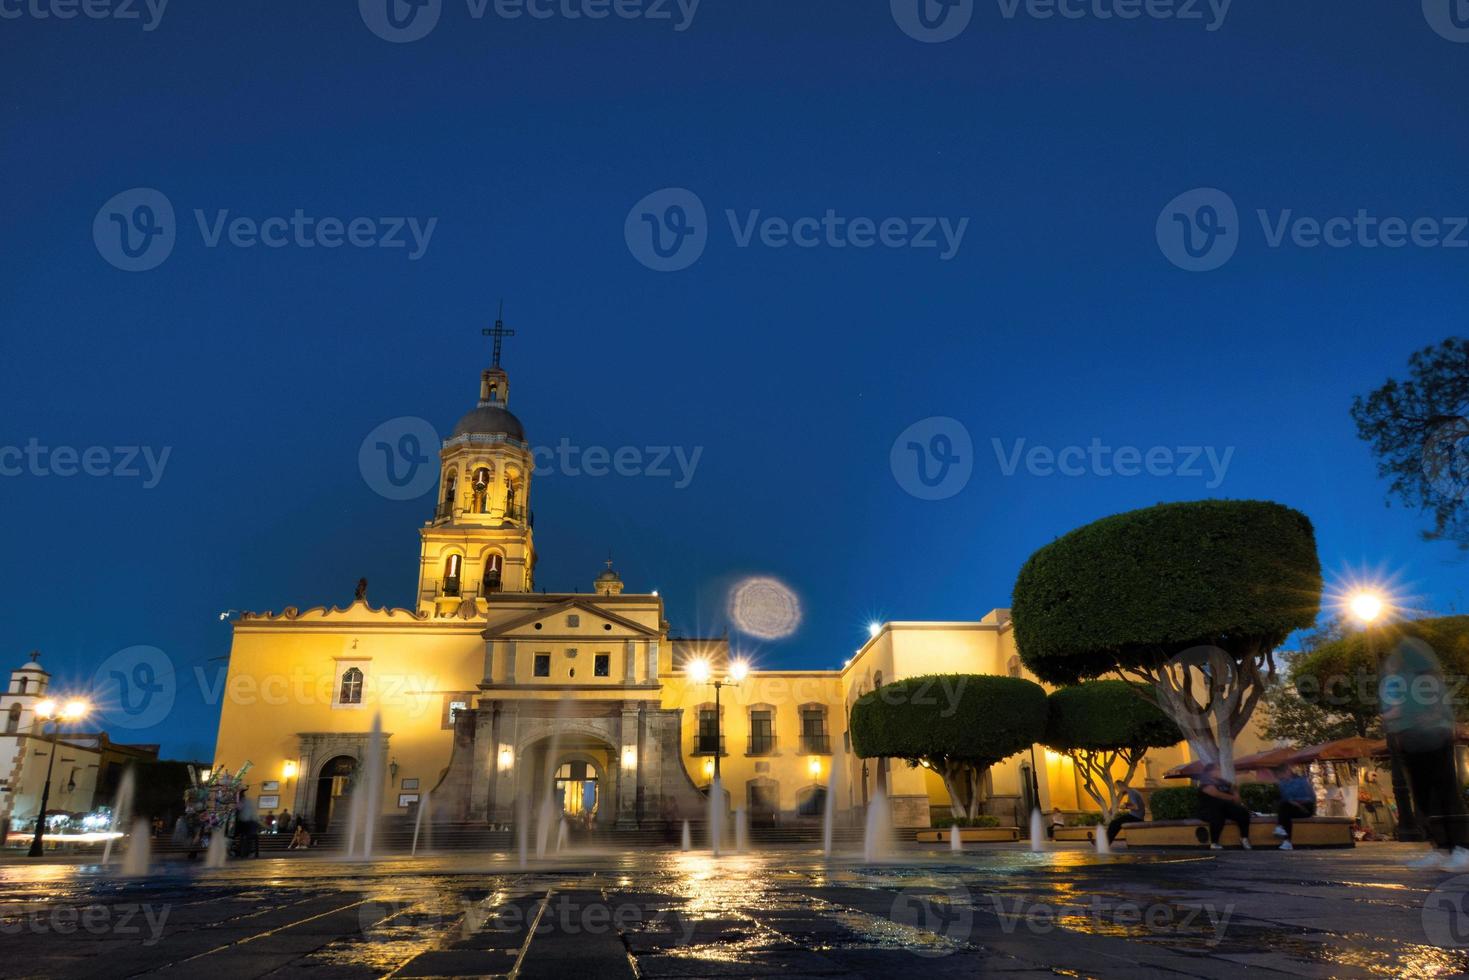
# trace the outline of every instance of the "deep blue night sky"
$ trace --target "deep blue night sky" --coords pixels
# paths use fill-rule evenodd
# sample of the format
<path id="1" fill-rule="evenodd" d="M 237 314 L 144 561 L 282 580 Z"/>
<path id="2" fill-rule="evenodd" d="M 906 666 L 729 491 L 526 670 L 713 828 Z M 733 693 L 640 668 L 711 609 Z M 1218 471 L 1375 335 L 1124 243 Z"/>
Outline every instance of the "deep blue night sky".
<path id="1" fill-rule="evenodd" d="M 178 705 L 163 724 L 114 736 L 208 759 L 217 715 L 195 682 L 222 669 L 230 634 L 219 612 L 347 602 L 364 575 L 375 603 L 412 603 L 419 527 L 433 497 L 397 503 L 373 493 L 358 470 L 358 448 L 373 426 L 397 416 L 423 416 L 445 432 L 474 402 L 497 300 L 505 298 L 513 408 L 537 445 L 703 447 L 694 479 L 544 475 L 533 486 L 542 587 L 586 590 L 610 548 L 631 590 L 660 589 L 677 629 L 722 631 L 726 590 L 743 575 L 776 575 L 800 595 L 806 619 L 790 640 L 752 645 L 761 667 L 837 666 L 863 641 L 867 619 L 975 618 L 1008 601 L 1017 568 L 1034 549 L 1088 519 L 1160 501 L 1216 496 L 1274 498 L 1309 513 L 1331 578 L 1368 569 L 1396 574 L 1424 611 L 1464 610 L 1464 566 L 1451 546 L 1419 541 L 1425 516 L 1384 504 L 1384 486 L 1347 413 L 1353 396 L 1403 372 L 1410 352 L 1463 331 L 1469 249 L 1269 247 L 1254 212 L 1447 218 L 1469 213 L 1464 107 L 1469 49 L 1432 31 L 1417 0 L 1237 0 L 1220 30 L 1181 20 L 1007 19 L 996 0 L 979 0 L 969 29 L 948 43 L 922 44 L 900 31 L 885 1 L 705 0 L 687 31 L 667 21 L 471 18 L 464 0 L 446 0 L 440 25 L 422 41 L 393 45 L 372 34 L 352 2 L 177 3 L 151 32 L 132 20 L 0 19 L 3 331 L 0 335 L 0 445 L 172 447 L 162 481 L 28 473 L 0 478 L 0 646 L 7 671 L 38 647 L 61 687 L 84 685 L 107 655 L 137 643 L 162 648 L 177 667 Z M 301 209 L 309 216 L 438 218 L 428 249 L 414 262 L 406 249 L 206 246 L 193 211 L 263 219 Z M 969 219 L 961 250 L 738 247 L 724 212 L 769 216 Z M 1201 476 L 1004 475 L 992 442 L 1108 446 L 1233 448 L 1222 485 Z M 1199 186 L 1226 190 L 1241 212 L 1239 253 L 1217 272 L 1183 272 L 1160 251 L 1154 225 L 1169 199 Z M 638 199 L 668 186 L 692 189 L 709 209 L 708 250 L 684 272 L 651 272 L 628 249 L 623 223 Z M 174 252 L 151 272 L 120 271 L 93 244 L 93 220 L 110 197 L 137 186 L 161 190 L 178 212 Z M 934 415 L 959 419 L 975 443 L 969 484 L 945 501 L 917 500 L 895 480 L 888 453 L 904 428 Z"/>

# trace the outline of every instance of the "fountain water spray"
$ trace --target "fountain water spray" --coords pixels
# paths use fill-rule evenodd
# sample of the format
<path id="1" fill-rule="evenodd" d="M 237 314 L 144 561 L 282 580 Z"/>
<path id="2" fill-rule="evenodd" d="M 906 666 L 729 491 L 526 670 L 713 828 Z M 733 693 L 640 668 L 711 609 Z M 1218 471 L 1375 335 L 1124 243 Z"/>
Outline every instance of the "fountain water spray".
<path id="1" fill-rule="evenodd" d="M 1032 812 L 1030 822 L 1030 851 L 1039 853 L 1047 850 L 1044 821 L 1040 810 L 1037 806 Z"/>
<path id="2" fill-rule="evenodd" d="M 151 827 L 148 819 L 140 818 L 134 823 L 128 849 L 122 863 L 121 874 L 127 877 L 141 877 L 147 875 L 150 858 L 150 839 Z"/>
<path id="3" fill-rule="evenodd" d="M 553 843 L 551 836 L 553 828 L 557 826 L 557 813 L 552 797 L 548 795 L 542 802 L 537 822 L 535 855 L 538 860 L 544 859 Z"/>
<path id="4" fill-rule="evenodd" d="M 135 790 L 135 769 L 130 764 L 125 770 L 120 782 L 107 829 L 111 833 L 127 827 L 132 813 Z M 107 865 L 110 860 L 114 838 L 109 837 L 104 844 L 102 864 Z"/>
<path id="5" fill-rule="evenodd" d="M 517 793 L 516 807 L 517 811 L 517 829 L 519 860 L 519 869 L 524 870 L 528 866 L 529 832 L 530 815 L 529 810 L 529 801 L 525 793 Z"/>
<path id="6" fill-rule="evenodd" d="M 692 847 L 691 832 L 690 824 L 688 820 L 684 820 L 682 826 L 681 850 L 685 852 L 690 851 Z"/>
<path id="7" fill-rule="evenodd" d="M 834 832 L 839 795 L 841 790 L 841 780 L 845 767 L 844 754 L 840 747 L 837 754 L 831 760 L 825 803 L 823 830 L 823 853 L 827 858 L 833 854 Z"/>
<path id="8" fill-rule="evenodd" d="M 709 808 L 708 821 L 711 849 L 714 856 L 720 855 L 723 838 L 723 815 L 724 807 L 723 792 L 720 779 L 716 777 L 712 782 L 709 793 Z"/>
<path id="9" fill-rule="evenodd" d="M 744 807 L 735 809 L 735 853 L 742 853 L 747 850 L 748 824 L 747 813 Z"/>
<path id="10" fill-rule="evenodd" d="M 373 859 L 374 841 L 377 820 L 376 815 L 381 802 L 384 770 L 381 714 L 377 711 L 374 715 L 368 741 L 366 765 L 367 769 L 365 785 L 366 796 L 363 808 L 363 858 L 369 861 Z"/>
<path id="11" fill-rule="evenodd" d="M 556 854 L 562 854 L 568 850 L 569 844 L 569 826 L 567 821 L 564 816 L 560 820 L 558 830 L 556 844 Z"/>
<path id="12" fill-rule="evenodd" d="M 951 826 L 950 839 L 950 850 L 954 852 L 960 852 L 963 850 L 961 833 L 957 822 Z"/>
<path id="13" fill-rule="evenodd" d="M 1096 851 L 1098 855 L 1109 855 L 1112 853 L 1110 844 L 1107 839 L 1105 825 L 1098 824 L 1094 831 Z"/>
<path id="14" fill-rule="evenodd" d="M 420 835 L 421 825 L 428 819 L 430 838 L 432 834 L 431 799 L 431 791 L 425 791 L 421 798 L 415 819 L 414 831 L 411 850 L 411 856 L 416 856 Z"/>
<path id="15" fill-rule="evenodd" d="M 864 838 L 864 859 L 868 862 L 879 862 L 888 859 L 892 854 L 894 828 L 891 811 L 884 790 L 879 786 L 871 798 L 868 808 Z"/>

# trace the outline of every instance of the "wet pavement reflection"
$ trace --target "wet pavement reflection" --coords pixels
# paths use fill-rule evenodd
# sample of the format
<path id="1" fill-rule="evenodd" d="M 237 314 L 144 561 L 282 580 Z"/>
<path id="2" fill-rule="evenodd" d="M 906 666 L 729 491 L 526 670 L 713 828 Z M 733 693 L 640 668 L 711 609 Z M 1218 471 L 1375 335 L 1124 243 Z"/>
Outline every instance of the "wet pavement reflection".
<path id="1" fill-rule="evenodd" d="M 882 866 L 794 847 L 718 857 L 698 852 L 576 852 L 521 869 L 512 855 L 463 853 L 353 863 L 318 854 L 236 863 L 216 872 L 182 864 L 162 865 L 148 878 L 124 879 L 88 863 L 0 863 L 0 975 L 37 977 L 178 975 L 220 980 L 226 977 L 545 976 L 567 977 L 918 976 L 1135 976 L 1151 973 L 1233 978 L 1243 970 L 1294 976 L 1443 977 L 1469 974 L 1469 933 L 1458 939 L 1468 886 L 1441 873 L 1404 870 L 1405 848 L 1378 844 L 1348 852 L 1098 855 L 1084 847 L 1035 854 L 1005 845 L 962 853 L 911 849 Z"/>

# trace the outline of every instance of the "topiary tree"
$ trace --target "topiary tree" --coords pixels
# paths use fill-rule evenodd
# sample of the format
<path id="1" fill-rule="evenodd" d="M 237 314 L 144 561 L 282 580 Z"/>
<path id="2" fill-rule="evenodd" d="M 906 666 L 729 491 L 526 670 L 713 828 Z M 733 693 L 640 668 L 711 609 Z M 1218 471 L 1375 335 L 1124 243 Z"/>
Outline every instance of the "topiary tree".
<path id="1" fill-rule="evenodd" d="M 890 757 L 930 767 L 943 778 L 954 817 L 972 820 L 979 815 L 984 774 L 996 763 L 1040 741 L 1045 734 L 1047 707 L 1045 690 L 1026 679 L 984 675 L 958 674 L 921 676 L 897 681 L 865 694 L 853 704 L 849 726 L 854 751 L 862 758 Z"/>
<path id="2" fill-rule="evenodd" d="M 1032 555 L 1018 575 L 1012 602 L 1014 629 L 1021 660 L 1042 681 L 1063 686 L 1113 673 L 1142 682 L 1141 690 L 1177 723 L 1197 757 L 1217 764 L 1233 779 L 1233 739 L 1243 730 L 1275 672 L 1274 650 L 1292 631 L 1312 626 L 1319 610 L 1322 581 L 1313 528 L 1304 514 L 1272 502 L 1212 500 L 1165 504 L 1108 517 L 1071 532 Z"/>
<path id="3" fill-rule="evenodd" d="M 1111 821 L 1121 800 L 1112 782 L 1120 764 L 1122 780 L 1130 782 L 1148 749 L 1173 746 L 1184 739 L 1177 725 L 1153 703 L 1140 696 L 1134 684 L 1119 680 L 1097 680 L 1059 689 L 1048 695 L 1048 722 L 1043 744 L 1073 759 L 1085 790 L 1102 811 L 1104 820 Z"/>

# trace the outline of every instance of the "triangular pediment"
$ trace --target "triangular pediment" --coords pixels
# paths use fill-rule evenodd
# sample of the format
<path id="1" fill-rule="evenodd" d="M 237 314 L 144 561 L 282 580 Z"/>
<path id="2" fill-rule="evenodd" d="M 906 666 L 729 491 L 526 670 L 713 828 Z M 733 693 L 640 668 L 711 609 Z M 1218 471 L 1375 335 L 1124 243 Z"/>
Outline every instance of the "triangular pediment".
<path id="1" fill-rule="evenodd" d="M 486 639 L 531 637 L 539 634 L 533 627 L 537 623 L 572 612 L 585 615 L 601 623 L 606 623 L 643 637 L 655 638 L 660 635 L 658 631 L 596 605 L 591 598 L 571 598 L 489 626 L 481 633 Z"/>

